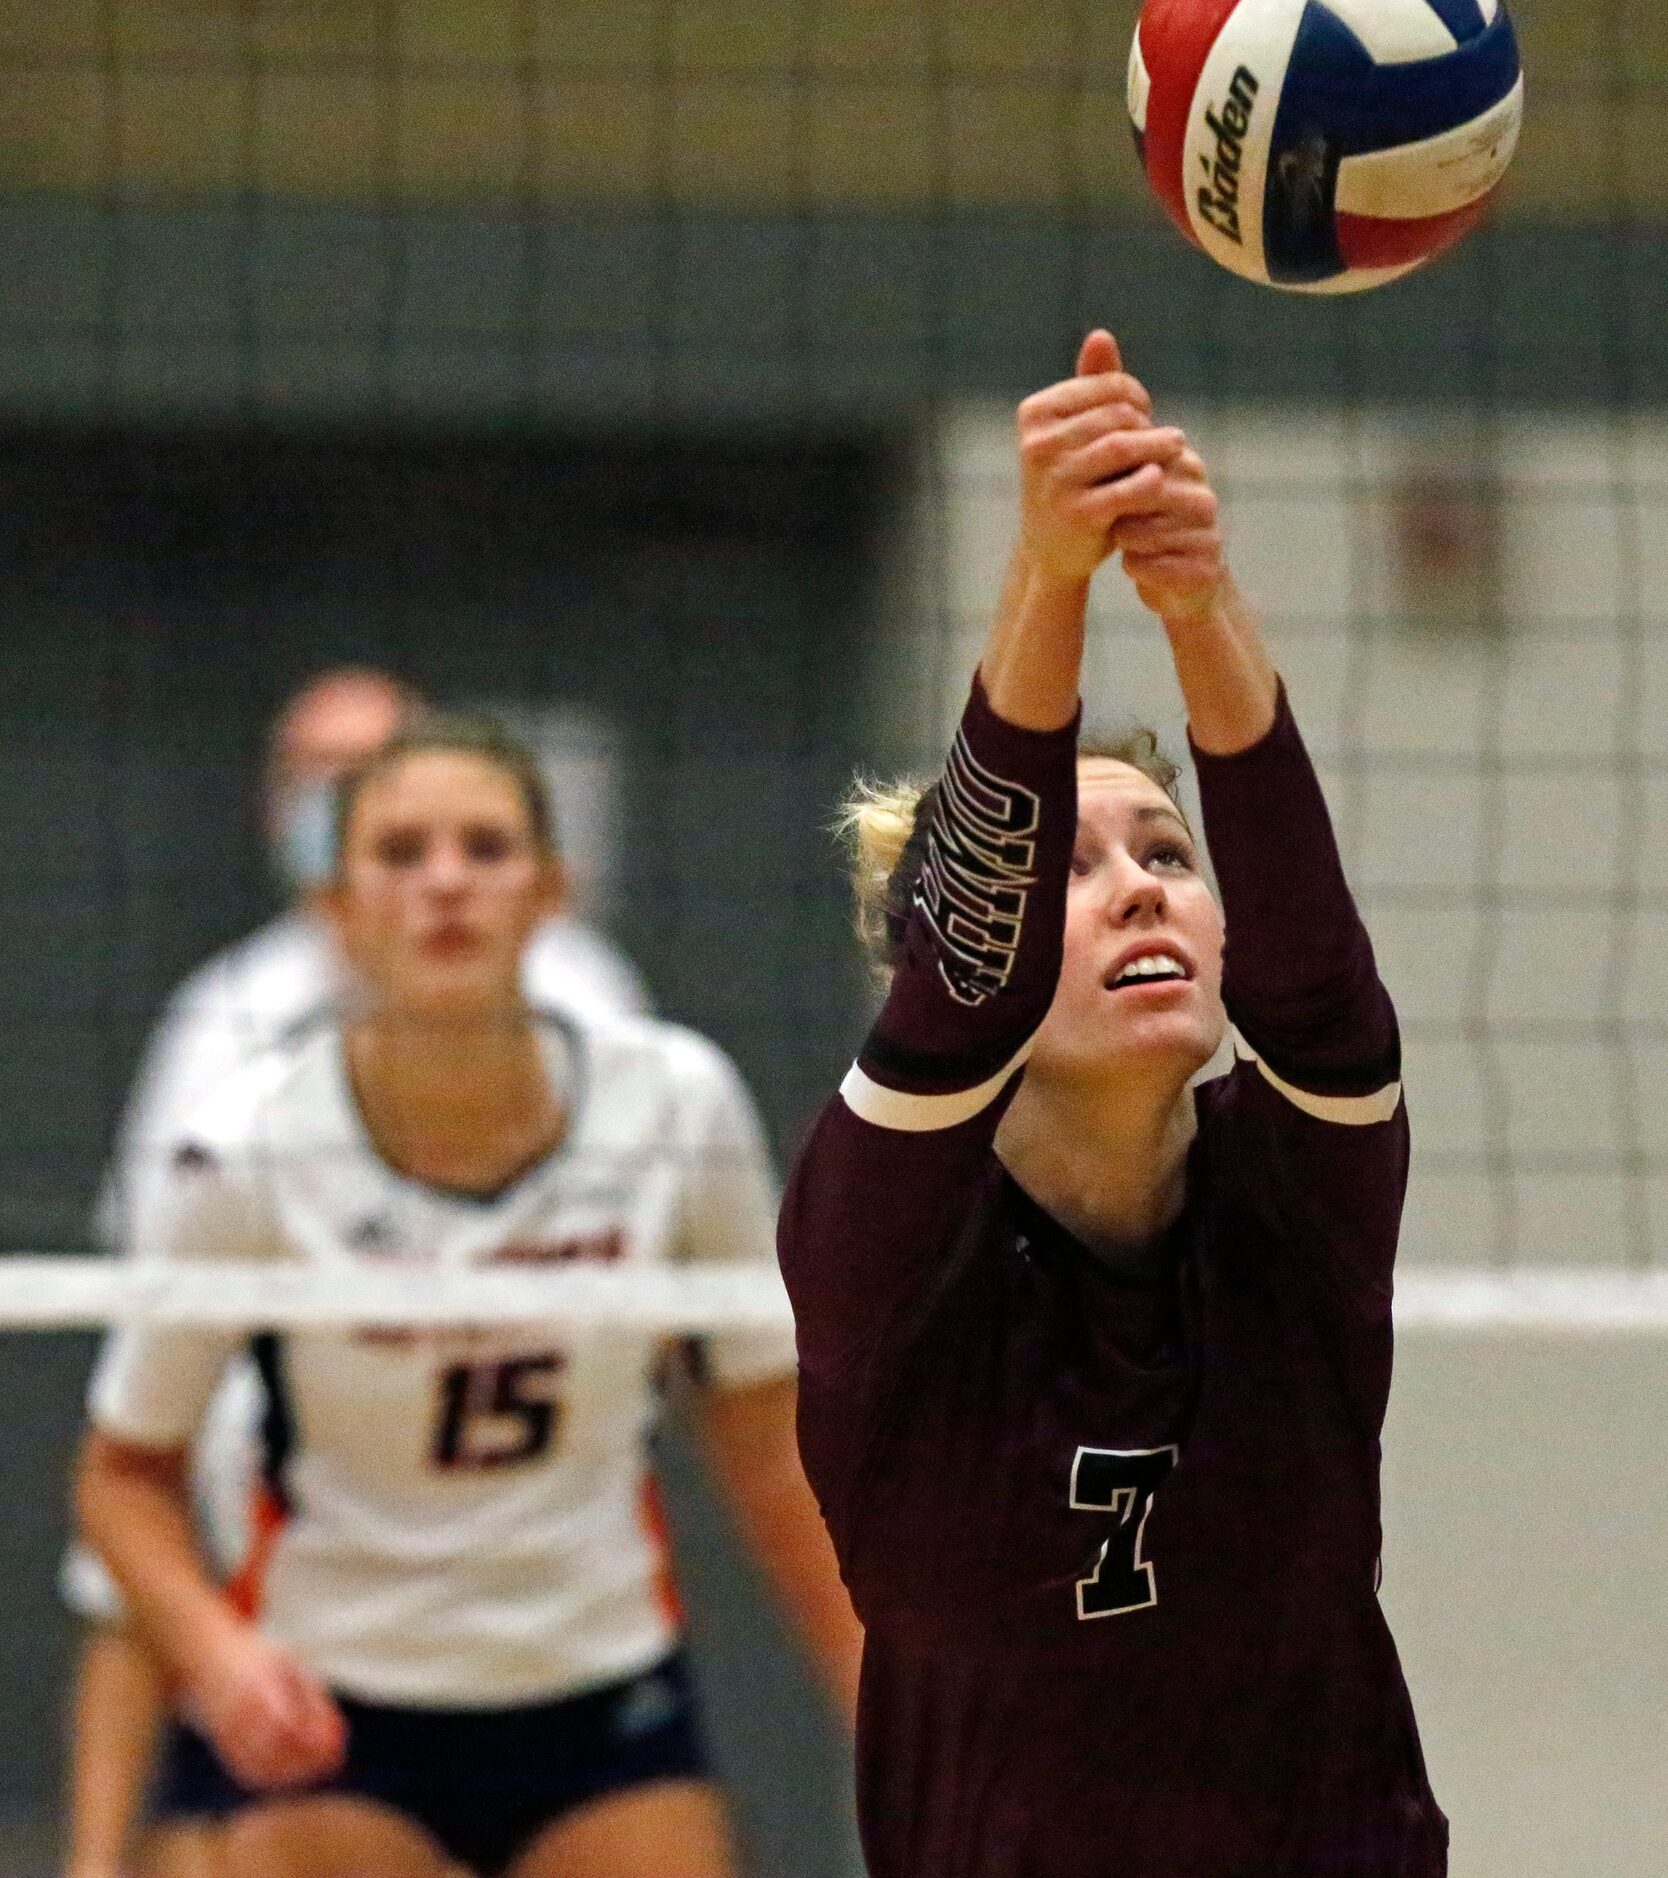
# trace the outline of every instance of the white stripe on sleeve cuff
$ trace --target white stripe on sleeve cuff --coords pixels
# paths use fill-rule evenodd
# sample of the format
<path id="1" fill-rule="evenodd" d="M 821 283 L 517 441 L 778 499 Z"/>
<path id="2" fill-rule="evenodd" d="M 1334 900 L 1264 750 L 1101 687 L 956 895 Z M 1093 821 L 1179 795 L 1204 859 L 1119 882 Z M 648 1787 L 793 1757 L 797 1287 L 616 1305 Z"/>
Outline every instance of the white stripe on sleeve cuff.
<path id="1" fill-rule="evenodd" d="M 973 1118 L 994 1102 L 1030 1055 L 1036 1039 L 1034 1035 L 1007 1065 L 994 1076 L 974 1088 L 942 1094 L 913 1094 L 890 1089 L 870 1077 L 855 1063 L 840 1086 L 840 1093 L 850 1111 L 869 1124 L 894 1131 L 917 1133 L 947 1130 Z"/>
<path id="2" fill-rule="evenodd" d="M 1288 1083 L 1269 1067 L 1235 1029 L 1233 1036 L 1236 1055 L 1242 1060 L 1254 1063 L 1264 1079 L 1296 1108 L 1320 1121 L 1349 1126 L 1366 1126 L 1388 1121 L 1395 1115 L 1401 1099 L 1402 1085 L 1398 1080 L 1377 1091 L 1359 1096 L 1328 1096 L 1303 1091 Z"/>

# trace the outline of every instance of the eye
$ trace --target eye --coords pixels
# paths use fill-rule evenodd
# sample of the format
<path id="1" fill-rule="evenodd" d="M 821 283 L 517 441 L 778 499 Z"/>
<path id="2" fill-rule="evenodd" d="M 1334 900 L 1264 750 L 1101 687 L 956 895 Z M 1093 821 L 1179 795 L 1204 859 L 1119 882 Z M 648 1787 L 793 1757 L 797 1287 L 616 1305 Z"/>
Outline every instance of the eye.
<path id="1" fill-rule="evenodd" d="M 1085 878 L 1092 872 L 1094 864 L 1093 858 L 1086 850 L 1074 850 L 1071 860 L 1070 872 L 1073 878 Z"/>
<path id="2" fill-rule="evenodd" d="M 374 841 L 373 852 L 378 862 L 384 866 L 395 869 L 405 869 L 420 864 L 427 844 L 421 832 L 413 829 L 392 829 L 381 832 Z"/>
<path id="3" fill-rule="evenodd" d="M 1147 866 L 1187 872 L 1195 872 L 1195 860 L 1191 850 L 1182 844 L 1169 840 L 1156 845 L 1147 852 Z"/>
<path id="4" fill-rule="evenodd" d="M 494 826 L 478 825 L 465 830 L 462 844 L 467 858 L 476 863 L 489 865 L 501 862 L 513 854 L 516 844 L 508 831 Z"/>

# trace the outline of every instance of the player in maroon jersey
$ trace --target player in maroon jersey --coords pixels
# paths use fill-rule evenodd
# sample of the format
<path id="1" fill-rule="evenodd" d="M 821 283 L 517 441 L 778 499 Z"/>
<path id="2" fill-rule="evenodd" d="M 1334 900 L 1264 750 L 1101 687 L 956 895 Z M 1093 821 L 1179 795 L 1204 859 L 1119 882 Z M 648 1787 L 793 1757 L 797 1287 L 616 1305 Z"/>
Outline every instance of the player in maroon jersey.
<path id="1" fill-rule="evenodd" d="M 859 1805 L 874 1878 L 1435 1878 L 1446 1869 L 1447 1825 L 1430 1792 L 1398 1658 L 1377 1601 L 1379 1436 L 1391 1371 L 1391 1275 L 1408 1154 L 1395 1017 L 1343 878 L 1322 795 L 1254 623 L 1228 575 L 1205 468 L 1096 333 L 1085 342 L 1075 377 L 1028 400 L 1020 410 L 1021 528 L 1011 572 L 954 749 L 885 882 L 890 996 L 853 1069 L 806 1143 L 782 1213 L 781 1252 L 799 1323 L 801 1448 L 867 1633 L 859 1722 Z M 1077 692 L 1089 580 L 1115 551 L 1163 625 L 1185 696 L 1222 911 L 1202 879 L 1193 836 L 1150 761 L 1079 756 Z M 1192 1086 L 1232 1020 L 1238 1062 L 1228 1076 Z"/>

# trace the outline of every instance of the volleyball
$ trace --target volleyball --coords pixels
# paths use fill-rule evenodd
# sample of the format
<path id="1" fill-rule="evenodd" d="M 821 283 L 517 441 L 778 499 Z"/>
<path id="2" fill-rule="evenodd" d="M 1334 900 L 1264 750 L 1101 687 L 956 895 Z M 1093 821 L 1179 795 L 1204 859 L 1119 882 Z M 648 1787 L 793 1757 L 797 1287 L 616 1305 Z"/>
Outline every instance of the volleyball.
<path id="1" fill-rule="evenodd" d="M 1129 105 L 1143 167 L 1156 194 L 1185 234 L 1221 265 L 1251 281 L 1288 290 L 1336 294 L 1372 288 L 1401 277 L 1453 244 L 1481 219 L 1515 152 L 1522 115 L 1523 81 L 1515 37 L 1502 0 L 1146 0 L 1130 54 Z"/>

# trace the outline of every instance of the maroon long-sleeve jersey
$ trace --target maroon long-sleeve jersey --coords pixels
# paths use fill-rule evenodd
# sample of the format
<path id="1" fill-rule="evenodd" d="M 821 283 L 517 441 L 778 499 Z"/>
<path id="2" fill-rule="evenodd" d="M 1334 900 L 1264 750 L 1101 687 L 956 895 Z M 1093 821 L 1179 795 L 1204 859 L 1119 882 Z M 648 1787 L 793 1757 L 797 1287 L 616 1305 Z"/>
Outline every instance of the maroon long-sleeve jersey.
<path id="1" fill-rule="evenodd" d="M 1110 1271 L 1023 1193 L 997 1160 L 992 1142 L 1057 979 L 1076 805 L 1075 732 L 1027 733 L 996 718 L 976 685 L 941 787 L 903 961 L 857 1064 L 814 1127 L 787 1191 L 779 1247 L 799 1326 L 801 1449 L 867 1637 L 858 1723 L 859 1816 L 873 1878 L 1434 1878 L 1446 1870 L 1447 1826 L 1428 1785 L 1406 1688 L 1378 1601 L 1380 1436 L 1391 1371 L 1391 1276 L 1408 1155 L 1395 1018 L 1344 880 L 1321 792 L 1284 700 L 1270 735 L 1239 756 L 1197 758 L 1206 829 L 1227 916 L 1224 996 L 1236 1033 L 1236 1068 L 1199 1088 L 1184 1209 L 1146 1283 Z"/>

